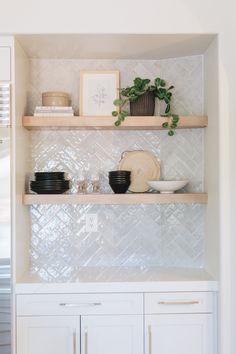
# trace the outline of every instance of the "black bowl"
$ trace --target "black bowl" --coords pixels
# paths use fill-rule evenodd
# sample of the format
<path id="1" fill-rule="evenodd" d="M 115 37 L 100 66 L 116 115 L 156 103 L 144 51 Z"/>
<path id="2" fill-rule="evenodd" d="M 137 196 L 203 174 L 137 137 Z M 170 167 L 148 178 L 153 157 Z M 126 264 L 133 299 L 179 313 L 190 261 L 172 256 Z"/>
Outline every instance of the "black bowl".
<path id="1" fill-rule="evenodd" d="M 109 172 L 109 176 L 117 176 L 130 175 L 131 173 L 131 171 L 122 170 L 118 170 L 116 171 L 111 171 Z"/>
<path id="2" fill-rule="evenodd" d="M 130 179 L 132 177 L 129 175 L 109 175 L 109 179 L 114 178 L 116 178 L 121 179 L 119 178 L 124 179 L 128 179 L 126 178 Z"/>
<path id="3" fill-rule="evenodd" d="M 36 181 L 47 180 L 64 180 L 65 178 L 65 172 L 35 172 L 35 175 Z"/>
<path id="4" fill-rule="evenodd" d="M 126 193 L 126 192 L 128 189 L 130 185 L 130 182 L 126 183 L 119 183 L 121 184 L 115 183 L 109 183 L 110 186 L 114 193 L 118 194 L 122 194 Z"/>
<path id="5" fill-rule="evenodd" d="M 131 178 L 131 176 L 129 175 L 110 175 L 107 177 L 112 178 Z"/>
<path id="6" fill-rule="evenodd" d="M 109 183 L 116 184 L 125 184 L 129 183 L 130 185 L 131 181 L 129 180 L 109 180 Z"/>

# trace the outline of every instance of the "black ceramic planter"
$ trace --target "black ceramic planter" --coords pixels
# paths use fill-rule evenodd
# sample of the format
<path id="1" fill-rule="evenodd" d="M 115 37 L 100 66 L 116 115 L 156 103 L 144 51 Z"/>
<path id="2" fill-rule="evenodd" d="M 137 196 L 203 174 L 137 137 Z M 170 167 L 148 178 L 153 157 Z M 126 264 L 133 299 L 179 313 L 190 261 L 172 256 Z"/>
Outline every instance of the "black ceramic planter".
<path id="1" fill-rule="evenodd" d="M 150 91 L 140 96 L 139 97 L 136 102 L 130 102 L 130 115 L 133 116 L 152 116 L 154 115 L 155 107 L 155 98 L 154 93 Z"/>

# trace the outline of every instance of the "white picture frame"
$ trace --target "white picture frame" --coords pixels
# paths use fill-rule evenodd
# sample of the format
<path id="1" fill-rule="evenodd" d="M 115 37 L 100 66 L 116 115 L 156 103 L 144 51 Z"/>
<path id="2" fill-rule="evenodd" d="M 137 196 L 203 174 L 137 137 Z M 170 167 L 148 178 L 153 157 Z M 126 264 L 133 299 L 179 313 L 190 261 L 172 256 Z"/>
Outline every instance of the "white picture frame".
<path id="1" fill-rule="evenodd" d="M 80 71 L 80 106 L 79 108 L 81 116 L 112 116 L 112 111 L 117 110 L 113 103 L 115 99 L 119 98 L 119 71 L 102 71 L 98 70 L 94 71 Z"/>

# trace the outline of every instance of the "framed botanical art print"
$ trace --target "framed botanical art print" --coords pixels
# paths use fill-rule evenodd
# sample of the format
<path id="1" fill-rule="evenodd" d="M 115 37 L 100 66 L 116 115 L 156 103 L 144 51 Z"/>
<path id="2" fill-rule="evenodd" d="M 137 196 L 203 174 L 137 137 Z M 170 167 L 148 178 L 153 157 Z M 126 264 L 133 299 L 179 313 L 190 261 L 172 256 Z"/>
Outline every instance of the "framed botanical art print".
<path id="1" fill-rule="evenodd" d="M 119 71 L 80 71 L 80 116 L 111 116 L 111 113 L 116 109 L 112 102 L 117 98 L 119 98 Z"/>

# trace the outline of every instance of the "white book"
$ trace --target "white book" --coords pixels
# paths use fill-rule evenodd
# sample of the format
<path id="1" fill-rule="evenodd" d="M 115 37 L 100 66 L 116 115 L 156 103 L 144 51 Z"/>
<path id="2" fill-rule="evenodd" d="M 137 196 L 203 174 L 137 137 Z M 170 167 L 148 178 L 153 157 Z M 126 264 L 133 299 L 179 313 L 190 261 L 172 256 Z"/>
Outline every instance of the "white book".
<path id="1" fill-rule="evenodd" d="M 69 110 L 71 111 L 63 110 L 52 110 L 54 111 L 50 110 L 46 111 L 46 110 L 43 111 L 37 110 L 36 109 L 35 113 L 73 113 L 73 111 Z"/>
<path id="2" fill-rule="evenodd" d="M 72 116 L 74 112 L 72 111 L 36 111 L 33 113 L 40 114 L 72 114 Z"/>
<path id="3" fill-rule="evenodd" d="M 47 111 L 62 110 L 71 111 L 73 110 L 72 106 L 36 106 L 35 109 L 35 111 Z"/>
<path id="4" fill-rule="evenodd" d="M 34 113 L 34 116 L 37 117 L 72 117 L 74 116 L 73 112 L 69 113 L 54 113 L 50 112 L 48 113 Z"/>
<path id="5" fill-rule="evenodd" d="M 58 114 L 65 113 L 72 114 L 75 112 L 72 110 L 36 110 L 33 112 L 39 114 L 46 113 L 44 114 L 53 113 Z"/>

